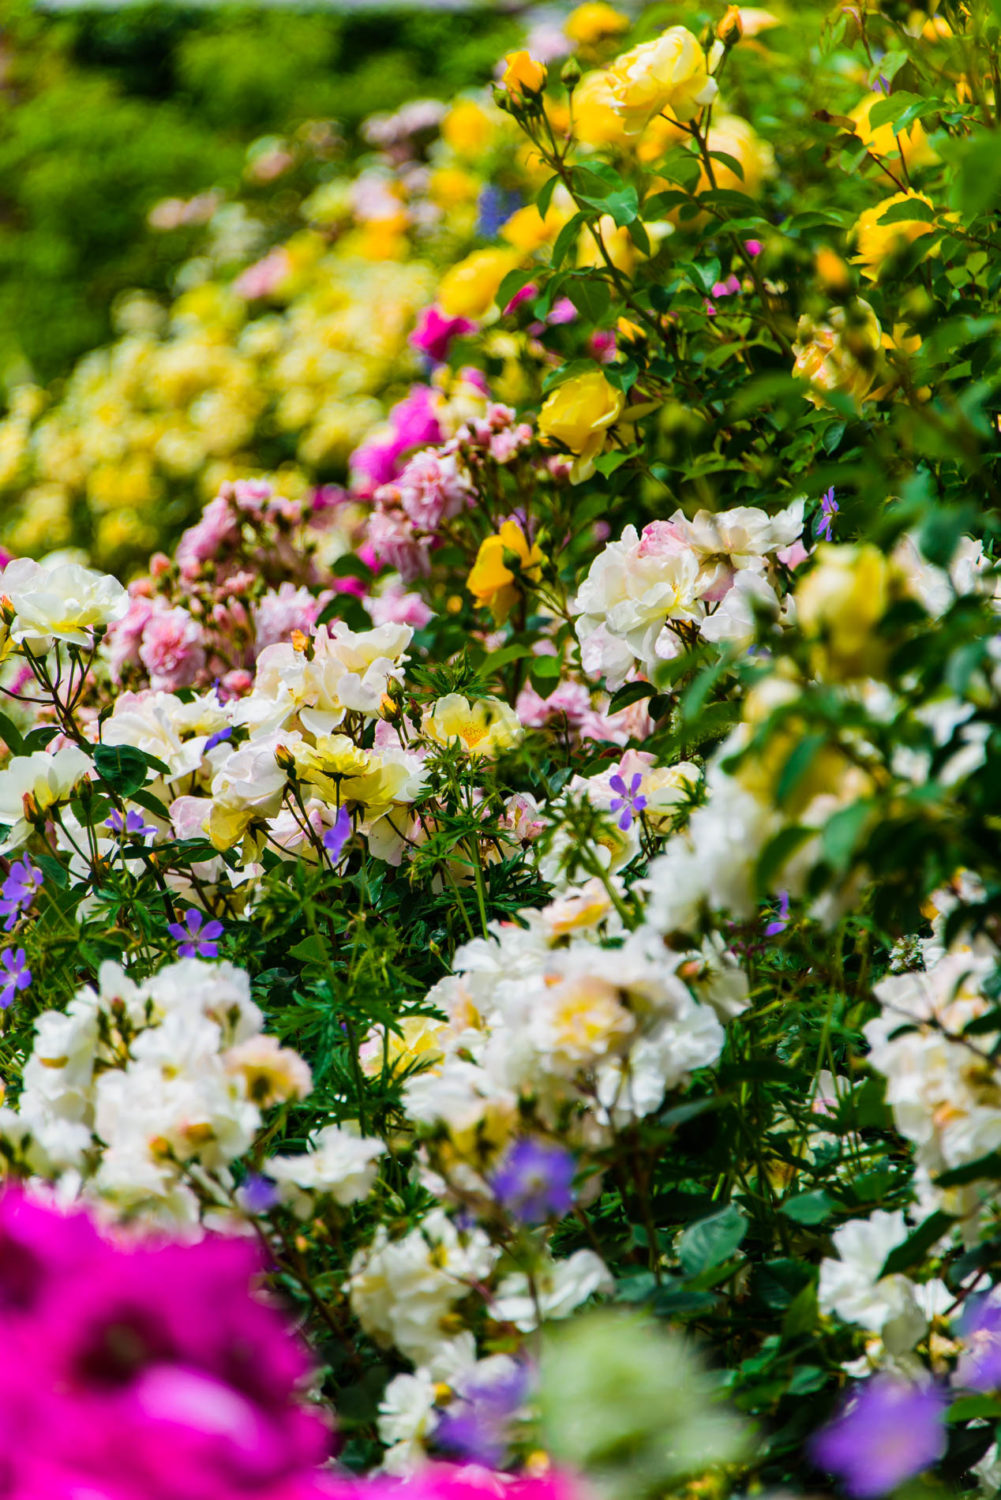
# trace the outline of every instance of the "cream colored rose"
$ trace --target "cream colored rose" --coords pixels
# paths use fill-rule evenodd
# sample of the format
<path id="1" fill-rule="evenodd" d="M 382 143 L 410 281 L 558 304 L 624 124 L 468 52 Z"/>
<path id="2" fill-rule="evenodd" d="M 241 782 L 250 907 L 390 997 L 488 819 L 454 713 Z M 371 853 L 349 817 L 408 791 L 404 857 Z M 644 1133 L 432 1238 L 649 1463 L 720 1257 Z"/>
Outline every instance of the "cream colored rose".
<path id="1" fill-rule="evenodd" d="M 668 28 L 658 39 L 638 46 L 616 59 L 609 71 L 614 110 L 622 118 L 627 135 L 639 135 L 654 116 L 666 111 L 682 122 L 691 120 L 703 106 L 711 103 L 718 92 L 716 83 L 709 75 L 706 57 L 695 36 L 683 26 Z"/>
<path id="2" fill-rule="evenodd" d="M 57 563 L 47 566 L 26 557 L 10 562 L 0 575 L 0 593 L 9 598 L 16 614 L 11 633 L 16 642 L 28 641 L 40 649 L 46 649 L 52 638 L 85 647 L 90 645 L 94 627 L 103 627 L 123 617 L 128 609 L 128 593 L 117 580 L 72 562 Z"/>

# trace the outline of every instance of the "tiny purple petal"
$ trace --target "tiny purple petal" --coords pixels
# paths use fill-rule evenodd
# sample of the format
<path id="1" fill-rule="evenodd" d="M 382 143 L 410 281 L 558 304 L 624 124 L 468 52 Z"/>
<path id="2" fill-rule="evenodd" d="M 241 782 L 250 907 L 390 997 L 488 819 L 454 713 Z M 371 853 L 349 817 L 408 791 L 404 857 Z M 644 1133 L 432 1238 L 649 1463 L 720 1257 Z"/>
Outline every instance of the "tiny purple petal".
<path id="1" fill-rule="evenodd" d="M 574 1201 L 573 1182 L 576 1164 L 573 1155 L 562 1147 L 530 1139 L 521 1139 L 514 1142 L 506 1152 L 491 1180 L 494 1193 L 502 1207 L 522 1222 L 528 1224 L 540 1223 L 552 1217 L 563 1217 L 572 1207 Z"/>
<path id="2" fill-rule="evenodd" d="M 352 829 L 351 817 L 346 807 L 340 807 L 334 824 L 323 837 L 323 845 L 332 863 L 336 865 L 340 858 L 345 844 L 350 836 Z"/>

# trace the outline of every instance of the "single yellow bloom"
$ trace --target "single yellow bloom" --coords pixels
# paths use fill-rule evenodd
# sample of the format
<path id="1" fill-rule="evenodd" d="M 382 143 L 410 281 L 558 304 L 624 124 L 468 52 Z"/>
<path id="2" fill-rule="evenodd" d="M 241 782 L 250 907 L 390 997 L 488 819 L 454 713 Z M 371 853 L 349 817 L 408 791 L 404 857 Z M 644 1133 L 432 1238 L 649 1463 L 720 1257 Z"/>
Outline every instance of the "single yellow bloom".
<path id="1" fill-rule="evenodd" d="M 591 46 L 607 38 L 619 35 L 628 30 L 629 22 L 627 17 L 603 0 L 586 0 L 570 14 L 564 25 L 564 32 L 568 39 L 578 45 Z"/>
<path id="2" fill-rule="evenodd" d="M 542 407 L 538 421 L 538 431 L 543 440 L 560 443 L 577 456 L 571 470 L 571 479 L 575 483 L 587 478 L 594 472 L 595 460 L 605 446 L 608 429 L 617 421 L 624 407 L 624 396 L 606 378 L 600 370 L 596 369 L 566 380 L 551 393 Z"/>
<path id="3" fill-rule="evenodd" d="M 485 539 L 481 544 L 474 564 L 467 579 L 467 587 L 479 606 L 490 608 L 497 622 L 502 623 L 508 616 L 519 596 L 520 588 L 515 574 L 505 561 L 505 553 L 515 553 L 520 560 L 520 574 L 534 582 L 538 580 L 545 555 L 536 544 L 530 547 L 522 529 L 516 521 L 508 520 L 502 524 L 498 533 Z"/>
<path id="4" fill-rule="evenodd" d="M 515 99 L 521 99 L 528 95 L 537 95 L 543 90 L 547 77 L 547 71 L 544 65 L 533 58 L 527 50 L 521 50 L 507 54 L 504 59 L 506 66 L 502 79 L 502 85 Z"/>
<path id="5" fill-rule="evenodd" d="M 432 710 L 424 712 L 423 732 L 439 746 L 457 745 L 473 756 L 488 756 L 514 745 L 522 735 L 522 725 L 515 711 L 502 700 L 491 696 L 471 703 L 461 694 L 449 694 L 436 701 Z"/>
<path id="6" fill-rule="evenodd" d="M 863 211 L 856 224 L 854 232 L 859 252 L 852 262 L 862 267 L 862 273 L 867 279 L 875 281 L 887 259 L 896 254 L 919 238 L 932 233 L 935 227 L 934 223 L 922 218 L 906 219 L 888 223 L 881 222 L 883 215 L 893 207 L 911 202 L 926 205 L 930 210 L 935 207 L 926 195 L 913 192 L 902 192 L 894 195 Z"/>
<path id="7" fill-rule="evenodd" d="M 474 252 L 445 273 L 439 287 L 438 302 L 446 316 L 476 318 L 484 315 L 494 302 L 499 287 L 505 276 L 518 265 L 518 256 L 510 249 L 491 248 Z"/>
<path id="8" fill-rule="evenodd" d="M 478 103 L 471 99 L 460 99 L 449 111 L 442 122 L 441 131 L 443 141 L 459 156 L 468 160 L 478 159 L 492 142 L 496 128 L 495 119 Z M 497 111 L 496 120 L 502 118 Z"/>

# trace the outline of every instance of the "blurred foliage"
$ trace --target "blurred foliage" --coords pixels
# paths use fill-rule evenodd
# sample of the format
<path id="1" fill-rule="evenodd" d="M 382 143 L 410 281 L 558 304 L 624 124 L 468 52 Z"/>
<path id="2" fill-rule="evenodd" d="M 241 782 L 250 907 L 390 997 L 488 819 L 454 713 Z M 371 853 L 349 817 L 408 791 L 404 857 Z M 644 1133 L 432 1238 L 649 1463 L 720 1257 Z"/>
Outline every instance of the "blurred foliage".
<path id="1" fill-rule="evenodd" d="M 145 229 L 150 206 L 167 196 L 187 197 L 214 187 L 231 192 L 239 185 L 246 147 L 259 135 L 292 131 L 308 118 L 333 118 L 351 143 L 358 123 L 375 108 L 390 109 L 418 94 L 446 97 L 462 84 L 487 78 L 507 35 L 508 22 L 485 13 L 344 15 L 271 13 L 239 8 L 213 10 L 142 4 L 116 11 L 42 15 L 22 0 L 2 0 L 0 82 L 0 375 L 52 378 L 110 333 L 109 306 L 120 291 L 138 286 L 164 292 L 185 248 L 176 234 L 166 241 Z"/>

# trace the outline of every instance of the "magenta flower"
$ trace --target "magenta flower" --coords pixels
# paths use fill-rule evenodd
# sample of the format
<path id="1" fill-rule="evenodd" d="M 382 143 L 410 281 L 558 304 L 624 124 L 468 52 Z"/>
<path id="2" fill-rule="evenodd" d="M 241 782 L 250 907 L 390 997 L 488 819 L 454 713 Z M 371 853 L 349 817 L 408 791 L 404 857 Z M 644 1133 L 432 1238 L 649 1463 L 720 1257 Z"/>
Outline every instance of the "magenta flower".
<path id="1" fill-rule="evenodd" d="M 0 1372 L 0 1470 L 10 1496 L 66 1500 L 87 1495 L 115 1500 L 307 1500 L 325 1493 L 317 1467 L 330 1455 L 330 1433 L 324 1421 L 301 1405 L 297 1395 L 309 1370 L 307 1355 L 275 1308 L 255 1299 L 250 1288 L 263 1269 L 258 1251 L 244 1241 L 209 1236 L 193 1245 L 99 1238 L 86 1214 L 60 1212 L 9 1189 L 0 1199 L 0 1329 L 6 1357 Z"/>
<path id="2" fill-rule="evenodd" d="M 223 924 L 215 919 L 206 923 L 202 912 L 195 908 L 188 908 L 184 915 L 183 922 L 169 923 L 168 932 L 180 945 L 178 951 L 180 957 L 215 958 L 218 954 L 218 940 L 224 932 Z"/>
<path id="3" fill-rule="evenodd" d="M 815 1435 L 809 1449 L 814 1463 L 836 1476 L 853 1500 L 868 1500 L 886 1494 L 906 1480 L 928 1469 L 943 1455 L 946 1445 L 943 1393 L 937 1385 L 912 1385 L 887 1376 L 878 1376 L 861 1383 L 832 1422 Z"/>
<path id="4" fill-rule="evenodd" d="M 632 777 L 628 789 L 621 774 L 617 773 L 610 776 L 609 787 L 618 794 L 610 803 L 610 812 L 615 813 L 622 811 L 617 823 L 621 831 L 628 831 L 632 824 L 634 815 L 640 814 L 647 807 L 647 798 L 638 792 L 642 782 L 642 772 L 635 772 Z"/>
<path id="5" fill-rule="evenodd" d="M 6 1009 L 11 1005 L 18 994 L 30 986 L 33 974 L 26 965 L 26 955 L 23 947 L 15 950 L 7 949 L 0 955 L 0 1008 Z"/>
<path id="6" fill-rule="evenodd" d="M 441 363 L 447 358 L 449 345 L 454 338 L 473 332 L 476 325 L 466 318 L 446 316 L 438 307 L 432 306 L 423 310 L 409 339 L 410 345 L 425 354 L 435 363 Z"/>

